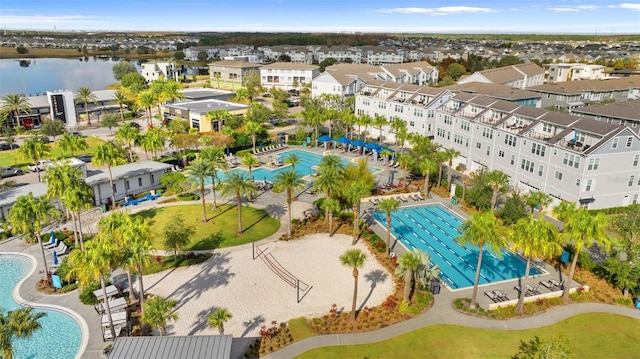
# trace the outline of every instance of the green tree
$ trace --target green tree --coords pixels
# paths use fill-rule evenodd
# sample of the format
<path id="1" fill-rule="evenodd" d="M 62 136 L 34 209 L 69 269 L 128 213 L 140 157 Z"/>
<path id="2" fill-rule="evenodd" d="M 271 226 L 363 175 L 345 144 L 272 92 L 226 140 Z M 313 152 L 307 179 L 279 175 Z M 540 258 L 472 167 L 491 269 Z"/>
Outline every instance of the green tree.
<path id="1" fill-rule="evenodd" d="M 137 73 L 137 70 L 134 64 L 130 62 L 126 61 L 122 61 L 112 66 L 112 69 L 114 77 L 117 81 L 121 81 L 126 74 L 131 73 Z"/>
<path id="2" fill-rule="evenodd" d="M 19 117 L 21 113 L 28 115 L 32 112 L 31 104 L 28 98 L 21 94 L 7 94 L 1 98 L 0 112 L 5 113 L 13 113 L 13 124 L 14 126 L 19 124 Z"/>
<path id="3" fill-rule="evenodd" d="M 213 199 L 213 210 L 217 210 L 216 187 L 217 172 L 222 171 L 226 173 L 230 168 L 230 166 L 225 157 L 223 148 L 215 146 L 204 147 L 200 153 L 200 157 L 204 160 L 208 162 L 211 168 L 212 172 L 211 176 Z"/>
<path id="4" fill-rule="evenodd" d="M 184 51 L 176 51 L 173 56 L 175 60 L 181 61 L 185 59 L 185 55 Z"/>
<path id="5" fill-rule="evenodd" d="M 288 224 L 288 237 L 291 238 L 292 234 L 292 206 L 294 191 L 304 187 L 305 183 L 303 180 L 301 175 L 293 169 L 286 171 L 282 171 L 276 174 L 273 191 L 277 193 L 286 192 L 286 200 L 288 208 L 288 215 L 289 219 Z"/>
<path id="6" fill-rule="evenodd" d="M 479 247 L 477 265 L 470 307 L 475 309 L 481 267 L 482 265 L 483 254 L 486 246 L 492 252 L 501 257 L 501 249 L 505 247 L 506 243 L 503 234 L 503 229 L 499 220 L 494 216 L 493 212 L 486 212 L 481 214 L 477 213 L 472 214 L 472 219 L 464 223 L 459 230 L 463 233 L 456 240 L 462 245 L 471 245 Z"/>
<path id="7" fill-rule="evenodd" d="M 140 74 L 136 72 L 132 72 L 124 75 L 121 81 L 121 85 L 131 93 L 135 96 L 144 91 L 147 87 L 146 83 L 146 79 Z"/>
<path id="8" fill-rule="evenodd" d="M 620 215 L 615 217 L 613 224 L 617 231 L 626 242 L 625 247 L 636 246 L 640 245 L 640 204 L 632 204 L 626 208 L 626 210 Z"/>
<path id="9" fill-rule="evenodd" d="M 452 148 L 450 148 L 443 151 L 444 155 L 444 159 L 448 161 L 448 166 L 447 185 L 447 189 L 450 190 L 451 189 L 451 185 L 453 166 L 453 160 L 459 156 L 460 156 L 460 152 Z"/>
<path id="10" fill-rule="evenodd" d="M 249 178 L 252 182 L 253 180 L 252 168 L 257 167 L 260 165 L 260 162 L 256 156 L 250 154 L 246 154 L 241 161 L 242 164 L 248 167 Z"/>
<path id="11" fill-rule="evenodd" d="M 74 157 L 76 152 L 84 150 L 88 148 L 88 144 L 85 138 L 81 137 L 82 136 L 75 135 L 69 132 L 65 132 L 61 137 L 57 144 L 65 153 L 68 152 Z"/>
<path id="12" fill-rule="evenodd" d="M 78 225 L 77 232 L 79 235 L 79 240 L 81 249 L 84 250 L 84 241 L 81 217 L 82 210 L 93 208 L 92 207 L 94 199 L 92 188 L 81 178 L 73 178 L 69 187 L 63 199 L 63 204 L 72 214 L 77 219 Z M 74 224 L 75 226 L 75 219 Z"/>
<path id="13" fill-rule="evenodd" d="M 513 224 L 517 222 L 518 220 L 527 216 L 527 211 L 525 207 L 525 198 L 516 190 L 504 201 L 504 206 L 499 212 L 499 216 L 502 220 L 504 225 L 508 226 Z"/>
<path id="14" fill-rule="evenodd" d="M 386 117 L 382 115 L 378 114 L 376 114 L 372 120 L 372 124 L 373 126 L 378 128 L 379 130 L 379 143 L 382 144 L 383 132 L 383 127 L 389 123 Z"/>
<path id="15" fill-rule="evenodd" d="M 153 127 L 152 108 L 156 102 L 156 96 L 153 91 L 149 90 L 139 93 L 136 98 L 136 104 L 141 108 L 145 109 L 147 117 L 149 127 Z"/>
<path id="16" fill-rule="evenodd" d="M 221 192 L 223 196 L 234 195 L 236 196 L 238 215 L 238 234 L 243 234 L 242 221 L 242 197 L 245 193 L 249 196 L 257 193 L 256 187 L 248 177 L 243 173 L 238 171 L 229 173 L 226 180 L 222 182 Z"/>
<path id="17" fill-rule="evenodd" d="M 134 127 L 127 123 L 119 128 L 115 136 L 117 140 L 122 142 L 127 147 L 129 156 L 129 162 L 134 162 L 134 157 L 133 148 L 134 144 L 138 141 L 141 135 L 138 129 Z"/>
<path id="18" fill-rule="evenodd" d="M 339 192 L 342 189 L 343 183 L 342 183 L 345 170 L 340 158 L 334 155 L 323 156 L 318 166 L 317 177 L 313 184 L 313 188 L 321 190 L 325 193 L 325 202 L 332 198 L 334 194 Z M 325 208 L 325 219 L 330 217 L 329 208 Z"/>
<path id="19" fill-rule="evenodd" d="M 124 108 L 128 101 L 127 97 L 126 97 L 125 93 L 120 90 L 117 90 L 114 94 L 114 99 L 117 104 L 118 104 L 120 117 L 121 121 L 124 122 Z"/>
<path id="20" fill-rule="evenodd" d="M 63 134 L 66 130 L 66 126 L 64 122 L 58 119 L 51 120 L 47 120 L 42 122 L 41 130 L 42 134 L 48 136 L 52 136 L 54 139 L 58 136 Z"/>
<path id="21" fill-rule="evenodd" d="M 175 321 L 179 319 L 178 314 L 174 312 L 174 311 L 178 303 L 175 299 L 168 299 L 160 296 L 156 296 L 146 302 L 146 306 L 144 314 L 141 318 L 142 322 L 159 331 L 160 336 L 164 336 L 166 332 L 167 321 Z"/>
<path id="22" fill-rule="evenodd" d="M 303 159 L 294 152 L 291 153 L 289 153 L 284 159 L 284 163 L 290 165 L 292 170 L 295 170 L 295 165 L 301 162 L 302 160 Z"/>
<path id="23" fill-rule="evenodd" d="M 511 357 L 513 359 L 569 359 L 573 357 L 573 352 L 568 338 L 562 334 L 549 338 L 542 338 L 539 336 L 535 336 L 535 338 L 527 342 L 521 340 L 518 352 Z"/>
<path id="24" fill-rule="evenodd" d="M 160 128 L 151 128 L 139 138 L 138 145 L 143 148 L 148 160 L 149 158 L 148 154 L 151 153 L 153 157 L 165 146 L 166 136 L 165 132 Z"/>
<path id="25" fill-rule="evenodd" d="M 507 237 L 509 242 L 513 243 L 513 249 L 521 251 L 523 256 L 527 259 L 524 275 L 520 284 L 521 289 L 516 310 L 519 314 L 523 314 L 527 280 L 530 273 L 531 261 L 533 257 L 549 258 L 562 252 L 562 247 L 560 244 L 557 229 L 554 225 L 546 221 L 536 221 L 532 215 L 519 219 L 510 229 Z"/>
<path id="26" fill-rule="evenodd" d="M 195 233 L 195 226 L 187 225 L 185 220 L 181 214 L 175 214 L 163 228 L 164 246 L 174 251 L 174 254 L 177 258 L 177 252 L 190 243 L 192 237 Z"/>
<path id="27" fill-rule="evenodd" d="M 346 185 L 345 195 L 348 201 L 351 205 L 353 210 L 353 232 L 352 245 L 355 245 L 358 237 L 359 218 L 360 206 L 362 197 L 370 193 L 370 188 L 362 181 L 354 181 L 352 182 L 347 182 Z"/>
<path id="28" fill-rule="evenodd" d="M 528 193 L 525 197 L 525 201 L 527 205 L 531 210 L 532 215 L 537 207 L 540 214 L 539 219 L 545 218 L 544 217 L 545 208 L 549 206 L 552 202 L 552 198 L 547 194 L 543 192 L 538 191 L 534 191 Z"/>
<path id="29" fill-rule="evenodd" d="M 399 261 L 399 265 L 395 272 L 399 275 L 402 275 L 405 283 L 403 297 L 403 302 L 409 303 L 412 290 L 414 289 L 414 274 L 417 270 L 421 263 L 421 259 L 416 253 L 412 252 L 408 252 L 400 257 Z"/>
<path id="30" fill-rule="evenodd" d="M 216 308 L 208 317 L 207 319 L 211 327 L 218 329 L 220 335 L 224 335 L 224 324 L 230 320 L 234 316 L 225 308 Z"/>
<path id="31" fill-rule="evenodd" d="M 339 200 L 332 198 L 322 200 L 321 208 L 325 211 L 326 215 L 327 220 L 328 218 L 329 228 L 329 237 L 332 237 L 334 233 L 333 230 L 333 215 L 341 210 L 341 205 Z"/>
<path id="32" fill-rule="evenodd" d="M 26 307 L 7 312 L 6 314 L 0 311 L 0 353 L 3 358 L 8 359 L 12 359 L 14 355 L 14 349 L 13 344 L 16 339 L 21 338 L 30 338 L 36 330 L 41 329 L 41 319 L 46 316 L 46 312 L 37 312 L 31 307 Z"/>
<path id="33" fill-rule="evenodd" d="M 505 173 L 499 170 L 492 170 L 486 174 L 486 183 L 492 188 L 491 209 L 493 211 L 495 211 L 498 195 L 499 192 L 505 189 L 509 182 L 509 176 Z"/>
<path id="34" fill-rule="evenodd" d="M 450 65 L 449 65 L 446 70 L 446 74 L 451 77 L 454 81 L 457 81 L 460 77 L 466 73 L 466 71 L 465 67 L 459 64 L 455 63 Z"/>
<path id="35" fill-rule="evenodd" d="M 213 171 L 208 161 L 201 158 L 194 161 L 187 167 L 187 171 L 189 175 L 196 178 L 198 182 L 200 189 L 200 194 L 202 206 L 203 216 L 202 221 L 203 223 L 207 222 L 206 206 L 205 195 L 205 182 L 207 178 L 213 176 Z"/>
<path id="36" fill-rule="evenodd" d="M 256 141 L 257 135 L 262 129 L 262 125 L 259 123 L 250 121 L 246 124 L 245 129 L 247 133 L 251 136 L 252 142 L 252 146 L 254 153 L 256 149 Z"/>
<path id="37" fill-rule="evenodd" d="M 100 124 L 104 127 L 108 128 L 110 132 L 111 136 L 112 134 L 112 128 L 120 126 L 119 125 L 119 123 L 118 116 L 114 114 L 106 114 L 108 115 L 104 115 L 102 119 L 100 120 Z"/>
<path id="38" fill-rule="evenodd" d="M 129 288 L 132 288 L 131 271 L 137 271 L 138 278 L 140 307 L 143 315 L 145 310 L 144 303 L 143 267 L 149 264 L 151 260 L 150 254 L 154 249 L 151 241 L 152 235 L 149 220 L 139 217 L 133 217 L 126 212 L 123 217 L 124 221 L 123 225 L 117 228 L 118 234 L 115 238 L 121 238 L 119 245 L 124 254 L 122 264 L 127 270 L 129 278 Z M 135 293 L 132 289 L 130 292 L 133 297 Z"/>
<path id="39" fill-rule="evenodd" d="M 80 169 L 75 167 L 72 167 L 65 163 L 49 167 L 44 176 L 44 181 L 47 186 L 47 192 L 46 197 L 51 200 L 57 200 L 64 205 L 69 212 L 71 210 L 68 206 L 67 196 L 72 193 L 75 193 L 74 187 L 81 187 L 82 178 L 82 173 Z M 79 237 L 77 228 L 75 212 L 71 212 L 73 220 L 75 242 L 76 248 L 80 247 L 79 242 Z"/>
<path id="40" fill-rule="evenodd" d="M 97 103 L 97 97 L 92 91 L 89 87 L 83 86 L 77 90 L 77 93 L 74 99 L 76 104 L 83 104 L 85 111 L 85 115 L 87 119 L 87 124 L 91 124 L 91 120 L 89 114 L 88 107 L 89 103 Z"/>
<path id="41" fill-rule="evenodd" d="M 112 167 L 121 165 L 126 163 L 126 160 L 122 150 L 113 142 L 109 141 L 104 144 L 97 147 L 92 160 L 92 165 L 99 167 L 106 165 L 109 173 L 109 181 L 111 192 L 112 205 L 116 206 L 115 192 L 113 184 L 113 180 Z"/>
<path id="42" fill-rule="evenodd" d="M 254 98 L 264 90 L 261 85 L 261 81 L 259 71 L 251 70 L 247 76 L 243 80 L 245 86 L 248 93 L 249 98 L 252 99 Z"/>
<path id="43" fill-rule="evenodd" d="M 387 234 L 386 238 L 387 250 L 387 254 L 390 254 L 391 250 L 391 232 L 392 214 L 400 207 L 400 202 L 389 198 L 390 199 L 385 199 L 381 201 L 378 205 L 379 210 L 385 213 L 386 217 L 386 224 Z"/>
<path id="44" fill-rule="evenodd" d="M 349 249 L 343 253 L 340 257 L 340 262 L 344 265 L 349 267 L 353 269 L 352 273 L 354 278 L 354 288 L 352 306 L 352 320 L 355 321 L 356 317 L 357 289 L 358 285 L 359 269 L 363 267 L 366 260 L 366 254 L 360 249 L 355 248 L 353 249 Z"/>
<path id="45" fill-rule="evenodd" d="M 51 150 L 50 146 L 46 144 L 35 137 L 32 137 L 25 140 L 20 148 L 17 149 L 17 154 L 19 158 L 32 161 L 36 164 L 41 160 L 50 155 Z M 40 167 L 36 166 L 37 177 L 39 182 L 41 182 Z"/>

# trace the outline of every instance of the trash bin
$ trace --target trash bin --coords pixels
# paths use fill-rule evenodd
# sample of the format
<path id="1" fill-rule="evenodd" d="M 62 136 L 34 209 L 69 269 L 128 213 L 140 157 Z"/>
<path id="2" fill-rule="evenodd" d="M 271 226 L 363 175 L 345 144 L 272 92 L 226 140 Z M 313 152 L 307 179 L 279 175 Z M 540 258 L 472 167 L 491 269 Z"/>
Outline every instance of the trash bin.
<path id="1" fill-rule="evenodd" d="M 636 303 L 635 307 L 638 309 L 640 309 L 640 297 L 639 295 L 636 299 Z"/>
<path id="2" fill-rule="evenodd" d="M 106 206 L 107 205 L 103 204 L 101 206 L 100 204 L 99 211 L 102 213 L 106 212 Z"/>
<path id="3" fill-rule="evenodd" d="M 440 281 L 438 280 L 432 280 L 430 283 L 430 290 L 433 295 L 438 295 L 440 291 Z"/>

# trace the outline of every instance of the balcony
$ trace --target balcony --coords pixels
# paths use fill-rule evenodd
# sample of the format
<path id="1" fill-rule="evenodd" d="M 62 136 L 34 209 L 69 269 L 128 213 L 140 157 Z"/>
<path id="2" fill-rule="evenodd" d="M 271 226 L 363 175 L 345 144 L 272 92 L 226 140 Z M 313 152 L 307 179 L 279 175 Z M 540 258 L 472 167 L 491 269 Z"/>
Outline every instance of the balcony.
<path id="1" fill-rule="evenodd" d="M 580 152 L 581 153 L 589 149 L 591 146 L 590 144 L 586 144 L 580 141 L 572 140 L 574 139 L 568 140 L 564 139 L 559 143 L 561 147 L 572 150 L 576 152 Z"/>

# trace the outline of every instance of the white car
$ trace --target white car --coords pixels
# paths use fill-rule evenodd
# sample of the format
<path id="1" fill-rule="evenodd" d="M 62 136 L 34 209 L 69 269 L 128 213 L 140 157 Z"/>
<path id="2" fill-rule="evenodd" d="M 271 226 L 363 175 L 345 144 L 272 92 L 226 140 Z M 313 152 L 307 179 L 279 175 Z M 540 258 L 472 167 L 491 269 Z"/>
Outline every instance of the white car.
<path id="1" fill-rule="evenodd" d="M 28 168 L 31 172 L 42 171 L 46 170 L 48 167 L 53 166 L 53 162 L 49 160 L 44 160 L 40 161 L 36 162 L 38 163 L 28 165 Z"/>

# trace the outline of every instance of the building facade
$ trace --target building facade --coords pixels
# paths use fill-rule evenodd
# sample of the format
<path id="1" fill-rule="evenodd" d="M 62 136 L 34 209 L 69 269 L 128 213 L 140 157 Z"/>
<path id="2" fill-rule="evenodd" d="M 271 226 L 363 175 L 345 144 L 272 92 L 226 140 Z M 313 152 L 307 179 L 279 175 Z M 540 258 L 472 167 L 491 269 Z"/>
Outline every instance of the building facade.
<path id="1" fill-rule="evenodd" d="M 174 64 L 170 62 L 152 62 L 148 63 L 143 63 L 141 66 L 141 74 L 148 83 L 155 80 L 164 79 L 178 81 L 179 71 L 176 69 Z"/>
<path id="2" fill-rule="evenodd" d="M 296 89 L 300 89 L 305 84 L 311 84 L 312 80 L 320 74 L 319 67 L 315 65 L 311 65 L 300 63 L 278 62 L 260 67 L 259 72 L 260 73 L 261 85 L 266 88 L 275 88 L 283 90 Z"/>
<path id="3" fill-rule="evenodd" d="M 208 64 L 209 67 L 210 81 L 212 85 L 217 83 L 217 81 L 230 82 L 233 86 L 237 85 L 239 87 L 244 86 L 245 82 L 245 79 L 253 73 L 259 73 L 259 69 L 261 65 L 244 61 L 235 61 L 225 60 Z"/>

